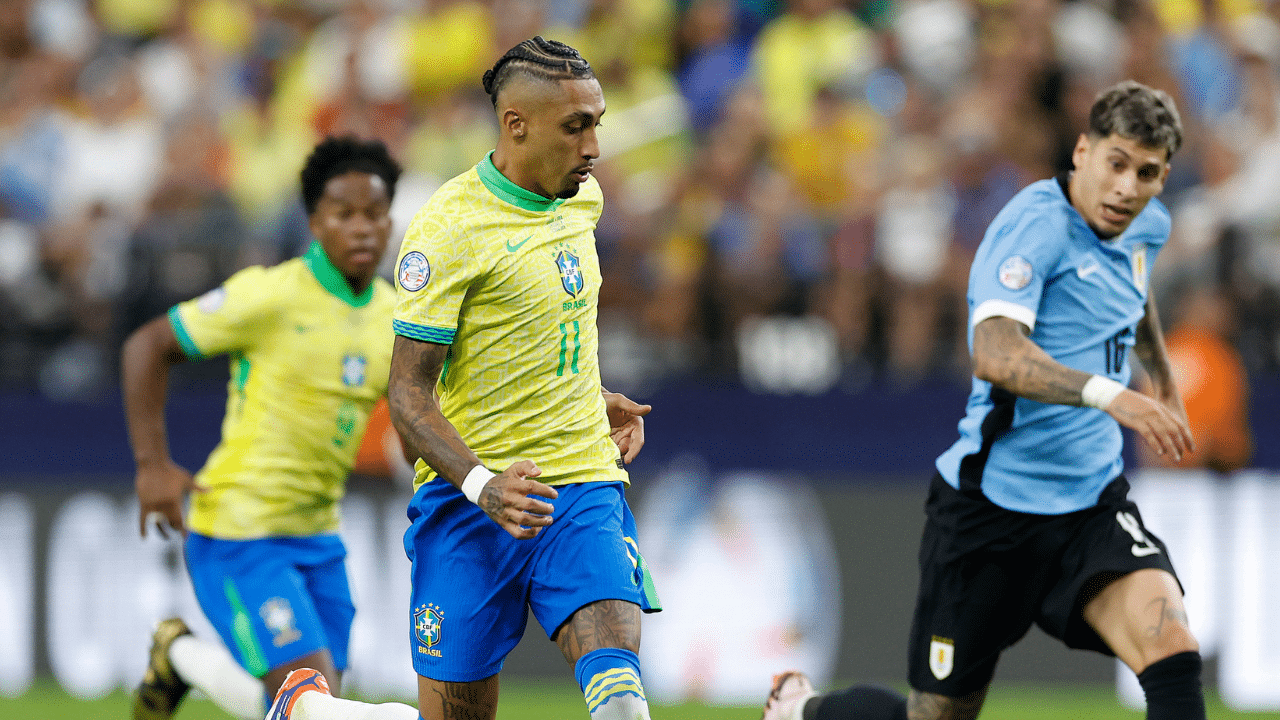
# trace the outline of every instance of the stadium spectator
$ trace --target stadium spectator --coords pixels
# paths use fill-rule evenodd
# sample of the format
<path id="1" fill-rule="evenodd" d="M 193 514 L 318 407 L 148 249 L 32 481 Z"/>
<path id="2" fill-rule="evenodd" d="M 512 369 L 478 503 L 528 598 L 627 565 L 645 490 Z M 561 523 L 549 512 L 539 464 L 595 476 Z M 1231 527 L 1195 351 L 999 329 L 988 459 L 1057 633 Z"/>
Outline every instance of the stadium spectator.
<path id="1" fill-rule="evenodd" d="M 339 502 L 372 406 L 384 394 L 391 355 L 390 321 L 394 290 L 374 274 L 391 232 L 390 208 L 400 170 L 381 142 L 344 138 L 324 140 L 309 157 L 301 173 L 302 196 L 315 240 L 304 256 L 269 269 L 250 267 L 199 298 L 179 304 L 134 332 L 123 347 L 122 374 L 129 432 L 136 462 L 141 534 L 154 522 L 163 536 L 166 526 L 184 535 L 184 551 L 196 598 L 235 659 L 214 643 L 193 637 L 180 617 L 161 621 L 155 632 L 146 674 L 138 689 L 133 710 L 135 720 L 169 719 L 191 686 L 198 687 L 223 708 L 240 718 L 259 718 L 289 672 L 303 666 L 318 668 L 336 689 L 345 666 L 353 611 L 345 565 L 346 550 L 338 534 Z M 164 412 L 170 365 L 229 353 L 233 371 L 221 442 L 195 477 L 169 458 Z M 184 518 L 184 499 L 191 492 L 191 513 Z"/>
<path id="2" fill-rule="evenodd" d="M 1204 720 L 1200 648 L 1190 631 L 1179 585 L 1163 542 L 1146 531 L 1123 474 L 1121 425 L 1138 432 L 1155 452 L 1179 462 L 1195 448 L 1164 344 L 1148 270 L 1169 234 L 1169 213 L 1157 199 L 1182 140 L 1182 125 L 1170 96 L 1130 80 L 1108 87 L 1093 104 L 1088 132 L 1079 137 L 1073 154 L 1074 172 L 1028 185 L 995 218 L 975 256 L 968 286 L 974 377 L 960 439 L 939 457 L 926 506 L 927 517 L 920 553 L 921 578 L 909 644 L 909 699 L 887 689 L 863 684 L 819 696 L 803 672 L 776 675 L 763 720 L 954 720 L 978 718 L 1001 653 L 1020 639 L 1034 623 L 1069 646 L 1117 656 L 1139 676 L 1150 720 Z M 1131 346 L 1152 379 L 1153 397 L 1127 388 Z"/>

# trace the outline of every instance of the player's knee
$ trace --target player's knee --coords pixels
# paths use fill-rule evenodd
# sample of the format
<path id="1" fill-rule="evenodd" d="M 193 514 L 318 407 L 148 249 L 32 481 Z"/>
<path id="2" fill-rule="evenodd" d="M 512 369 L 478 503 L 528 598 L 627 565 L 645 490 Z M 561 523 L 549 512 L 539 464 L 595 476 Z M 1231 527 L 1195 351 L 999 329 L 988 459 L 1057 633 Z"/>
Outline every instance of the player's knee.
<path id="1" fill-rule="evenodd" d="M 637 654 L 632 651 L 619 648 L 604 648 L 584 654 L 575 665 L 575 674 L 583 693 L 592 720 L 649 720 L 648 707 L 640 677 Z"/>
<path id="2" fill-rule="evenodd" d="M 962 697 L 956 698 L 913 690 L 908 697 L 907 708 L 907 720 L 975 720 L 979 715 L 985 701 L 986 687 Z"/>

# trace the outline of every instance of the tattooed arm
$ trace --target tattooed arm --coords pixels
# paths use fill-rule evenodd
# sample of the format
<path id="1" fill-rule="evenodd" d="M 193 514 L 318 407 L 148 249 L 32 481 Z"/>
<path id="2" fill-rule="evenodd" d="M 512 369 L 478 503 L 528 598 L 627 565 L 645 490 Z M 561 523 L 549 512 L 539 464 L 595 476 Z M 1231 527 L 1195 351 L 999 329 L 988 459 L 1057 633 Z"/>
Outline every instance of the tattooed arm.
<path id="1" fill-rule="evenodd" d="M 983 320 L 974 329 L 973 356 L 975 376 L 1018 396 L 1044 403 L 1083 406 L 1081 392 L 1091 375 L 1062 365 L 1028 338 L 1029 329 L 1020 322 L 1006 317 L 997 316 Z M 1124 389 L 1104 410 L 1121 424 L 1141 434 L 1154 451 L 1162 455 L 1168 453 L 1177 460 L 1194 446 L 1184 415 L 1180 418 L 1164 404 L 1131 389 Z"/>
<path id="2" fill-rule="evenodd" d="M 1148 297 L 1145 315 L 1138 325 L 1135 336 L 1134 352 L 1141 362 L 1151 381 L 1155 395 L 1179 415 L 1185 417 L 1185 408 L 1174 381 L 1156 307 L 1153 298 Z"/>
<path id="3" fill-rule="evenodd" d="M 482 463 L 441 411 L 435 390 L 449 346 L 414 340 L 403 336 L 396 336 L 391 364 L 388 394 L 391 421 L 406 445 L 444 479 L 459 489 L 470 471 Z M 558 494 L 554 488 L 534 480 L 541 472 L 531 460 L 519 460 L 489 480 L 480 493 L 477 503 L 491 519 L 516 538 L 529 539 L 552 522 L 553 505 L 527 496 L 532 495 L 554 499 Z"/>

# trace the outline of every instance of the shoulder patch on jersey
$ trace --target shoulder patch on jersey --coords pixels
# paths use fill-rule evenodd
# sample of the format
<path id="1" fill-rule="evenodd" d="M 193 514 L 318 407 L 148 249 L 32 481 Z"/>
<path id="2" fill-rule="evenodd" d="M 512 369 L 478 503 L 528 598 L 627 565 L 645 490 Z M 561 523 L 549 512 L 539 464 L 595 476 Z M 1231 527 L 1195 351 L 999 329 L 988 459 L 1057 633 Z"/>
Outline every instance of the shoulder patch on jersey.
<path id="1" fill-rule="evenodd" d="M 1033 276 L 1033 267 L 1026 259 L 1019 255 L 1009 256 L 1000 266 L 998 273 L 998 279 L 1003 286 L 1011 290 L 1021 290 L 1029 284 Z"/>
<path id="2" fill-rule="evenodd" d="M 418 251 L 411 251 L 402 258 L 397 273 L 397 279 L 402 288 L 411 292 L 416 292 L 426 286 L 430 279 L 431 271 L 429 262 L 425 255 Z"/>
<path id="3" fill-rule="evenodd" d="M 224 304 L 227 294 L 224 287 L 219 287 L 205 293 L 196 300 L 196 307 L 203 312 L 208 313 L 216 312 Z"/>

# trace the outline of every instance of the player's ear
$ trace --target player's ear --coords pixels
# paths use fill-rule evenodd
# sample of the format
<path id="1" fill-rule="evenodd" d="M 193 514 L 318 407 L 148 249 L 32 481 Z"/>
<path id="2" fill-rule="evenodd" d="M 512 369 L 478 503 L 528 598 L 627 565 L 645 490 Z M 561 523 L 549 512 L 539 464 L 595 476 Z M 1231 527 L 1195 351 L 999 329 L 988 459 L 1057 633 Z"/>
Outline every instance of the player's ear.
<path id="1" fill-rule="evenodd" d="M 516 142 L 521 142 L 527 132 L 527 123 L 521 114 L 515 108 L 509 108 L 502 114 L 502 124 L 504 131 L 510 135 Z"/>
<path id="2" fill-rule="evenodd" d="M 1078 170 L 1083 166 L 1086 155 L 1092 143 L 1087 133 L 1081 133 L 1078 138 L 1072 154 L 1072 160 L 1074 168 Z"/>

